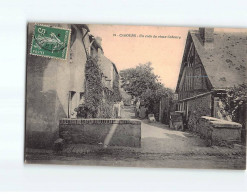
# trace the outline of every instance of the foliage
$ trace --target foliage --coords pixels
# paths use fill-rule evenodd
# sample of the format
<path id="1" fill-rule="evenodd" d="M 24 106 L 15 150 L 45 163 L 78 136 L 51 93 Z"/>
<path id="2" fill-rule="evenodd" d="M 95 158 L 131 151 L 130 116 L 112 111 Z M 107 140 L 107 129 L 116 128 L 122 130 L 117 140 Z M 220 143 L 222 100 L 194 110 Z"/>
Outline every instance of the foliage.
<path id="1" fill-rule="evenodd" d="M 103 98 L 103 90 L 102 77 L 102 73 L 99 67 L 97 59 L 89 58 L 86 63 L 86 67 L 85 71 L 86 77 L 86 84 L 85 103 L 86 108 L 87 106 L 89 116 L 93 118 L 96 118 L 99 113 L 99 109 L 101 102 Z"/>
<path id="2" fill-rule="evenodd" d="M 80 118 L 87 118 L 89 110 L 87 106 L 83 104 L 81 104 L 76 108 L 75 109 L 76 113 L 77 111 L 77 117 Z"/>
<path id="3" fill-rule="evenodd" d="M 75 110 L 77 113 L 77 117 L 82 118 L 94 118 L 98 117 L 103 118 L 112 118 L 113 110 L 113 106 L 114 102 L 119 101 L 121 100 L 121 96 L 119 91 L 118 82 L 118 78 L 114 79 L 113 86 L 113 91 L 111 91 L 103 86 L 102 79 L 102 72 L 99 66 L 97 58 L 95 58 L 89 57 L 86 63 L 86 67 L 85 71 L 86 77 L 86 87 L 85 100 L 85 104 L 80 104 Z"/>
<path id="4" fill-rule="evenodd" d="M 113 91 L 112 91 L 107 88 L 104 89 L 104 93 L 105 99 L 102 103 L 100 107 L 101 111 L 101 115 L 98 117 L 105 118 L 115 118 L 114 114 L 113 105 L 116 101 L 117 102 L 121 101 L 121 95 L 119 91 L 119 87 L 115 86 L 115 89 L 113 85 Z"/>
<path id="5" fill-rule="evenodd" d="M 222 102 L 223 101 L 225 105 L 225 109 L 232 117 L 234 121 L 238 122 L 238 112 L 242 105 L 247 102 L 247 83 L 244 83 L 239 85 L 228 89 L 225 98 L 222 98 Z"/>
<path id="6" fill-rule="evenodd" d="M 113 84 L 113 92 L 108 99 L 111 99 L 112 102 L 120 102 L 122 98 L 122 96 L 120 92 L 119 85 L 119 76 L 117 75 L 118 76 L 114 79 Z"/>
<path id="7" fill-rule="evenodd" d="M 120 72 L 120 74 L 122 82 L 122 86 L 125 91 L 134 96 L 139 98 L 144 101 L 145 106 L 148 108 L 148 113 L 154 113 L 154 114 L 159 112 L 159 107 L 156 106 L 159 102 L 162 96 L 167 96 L 171 97 L 173 93 L 171 89 L 166 88 L 160 81 L 159 76 L 158 76 L 153 73 L 153 69 L 150 62 L 149 62 L 145 64 L 139 64 L 136 68 L 132 68 L 126 69 Z"/>
<path id="8" fill-rule="evenodd" d="M 113 96 L 112 101 L 115 102 L 120 102 L 122 100 L 122 96 L 120 92 L 119 87 L 115 89 L 113 87 L 113 94 L 112 98 Z"/>
<path id="9" fill-rule="evenodd" d="M 148 109 L 148 113 L 155 113 L 159 112 L 159 106 L 158 109 L 156 105 L 159 104 L 160 100 L 162 96 L 171 97 L 172 95 L 172 90 L 164 87 L 164 86 L 160 84 L 156 90 L 148 89 L 141 95 L 141 99 L 144 100 L 145 104 Z"/>
<path id="10" fill-rule="evenodd" d="M 120 71 L 120 73 L 122 84 L 123 89 L 130 94 L 136 97 L 140 97 L 144 91 L 145 92 L 147 89 L 151 89 L 153 90 L 157 89 L 157 85 L 159 82 L 159 77 L 153 73 L 153 69 L 150 62 L 149 62 L 145 64 L 140 64 L 135 68 L 131 68 Z"/>
<path id="11" fill-rule="evenodd" d="M 100 107 L 101 112 L 100 113 L 99 117 L 102 118 L 113 118 L 113 102 L 109 101 L 106 100 L 105 102 L 101 102 Z"/>

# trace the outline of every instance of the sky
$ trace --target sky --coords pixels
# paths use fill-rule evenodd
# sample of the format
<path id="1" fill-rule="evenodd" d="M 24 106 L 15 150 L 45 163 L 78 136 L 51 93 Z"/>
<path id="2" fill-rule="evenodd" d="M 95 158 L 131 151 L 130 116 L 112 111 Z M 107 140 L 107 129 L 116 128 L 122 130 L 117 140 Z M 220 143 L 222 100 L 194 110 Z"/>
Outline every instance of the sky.
<path id="1" fill-rule="evenodd" d="M 155 74 L 160 76 L 162 83 L 167 87 L 175 89 L 177 82 L 181 63 L 188 31 L 193 28 L 185 27 L 175 27 L 153 26 L 138 26 L 116 25 L 97 25 L 89 25 L 90 33 L 96 37 L 98 36 L 102 38 L 102 47 L 104 51 L 104 55 L 114 63 L 119 71 L 127 68 L 134 67 L 141 63 L 151 62 Z M 229 31 L 239 31 L 239 29 L 232 29 Z M 225 29 L 218 29 L 218 31 L 225 31 Z"/>

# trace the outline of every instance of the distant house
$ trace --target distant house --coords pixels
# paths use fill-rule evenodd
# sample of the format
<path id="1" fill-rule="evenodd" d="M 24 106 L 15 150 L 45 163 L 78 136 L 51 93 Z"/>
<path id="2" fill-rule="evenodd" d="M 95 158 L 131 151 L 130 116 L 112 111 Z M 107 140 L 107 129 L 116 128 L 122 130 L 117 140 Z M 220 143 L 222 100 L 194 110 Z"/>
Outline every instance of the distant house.
<path id="1" fill-rule="evenodd" d="M 246 82 L 247 44 L 247 33 L 242 33 L 214 32 L 214 28 L 200 28 L 197 30 L 189 31 L 187 37 L 179 75 L 176 90 L 178 96 L 177 111 L 183 111 L 188 121 L 191 128 L 197 123 L 198 118 L 204 115 L 223 119 L 227 120 L 231 120 L 231 116 L 229 116 L 224 112 L 222 103 L 220 100 L 225 93 L 225 89 Z"/>
<path id="2" fill-rule="evenodd" d="M 119 88 L 119 76 L 118 71 L 115 64 L 109 59 L 104 55 L 104 53 L 103 49 L 101 45 L 102 40 L 100 37 L 96 37 L 96 38 L 92 35 L 90 35 L 90 39 L 91 43 L 90 51 L 89 55 L 93 58 L 97 59 L 97 63 L 99 64 L 99 68 L 101 69 L 102 73 L 102 81 L 104 88 L 104 94 L 107 93 L 110 95 L 112 94 L 114 90 L 114 86 L 118 88 Z"/>
<path id="3" fill-rule="evenodd" d="M 116 86 L 120 85 L 118 84 L 119 80 L 119 76 L 118 71 L 114 63 L 102 54 L 98 57 L 98 62 L 102 71 L 103 75 L 103 81 L 105 88 L 112 92 L 115 82 L 117 82 Z"/>
<path id="4" fill-rule="evenodd" d="M 106 59 L 101 46 L 101 39 L 89 34 L 89 29 L 87 25 L 81 24 L 50 24 L 53 26 L 66 28 L 71 30 L 70 50 L 68 52 L 67 60 L 61 60 L 53 59 L 37 56 L 29 55 L 29 51 L 27 53 L 27 62 L 26 73 L 27 77 L 26 84 L 26 138 L 29 145 L 28 147 L 45 147 L 52 144 L 53 138 L 58 131 L 59 121 L 62 118 L 75 118 L 76 116 L 75 108 L 80 104 L 85 103 L 86 83 L 85 68 L 88 57 Z M 113 82 L 117 82 L 118 74 L 115 64 L 108 60 L 107 62 L 102 62 L 100 66 L 102 73 L 102 82 L 107 90 L 112 90 Z M 30 49 L 34 24 L 28 24 L 28 50 Z M 43 137 L 42 141 L 39 137 Z"/>

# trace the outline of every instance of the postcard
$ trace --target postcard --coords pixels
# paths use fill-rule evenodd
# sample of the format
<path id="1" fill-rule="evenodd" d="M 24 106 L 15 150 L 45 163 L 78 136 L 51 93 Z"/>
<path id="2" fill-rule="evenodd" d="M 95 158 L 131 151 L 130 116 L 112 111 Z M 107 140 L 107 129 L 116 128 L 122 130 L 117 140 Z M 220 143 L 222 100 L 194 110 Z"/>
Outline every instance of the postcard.
<path id="1" fill-rule="evenodd" d="M 27 23 L 26 76 L 25 144 L 24 163 L 82 165 L 91 166 L 111 166 L 169 168 L 228 169 L 246 170 L 247 77 L 247 29 L 218 28 L 208 27 L 180 27 L 124 25 L 37 23 Z"/>

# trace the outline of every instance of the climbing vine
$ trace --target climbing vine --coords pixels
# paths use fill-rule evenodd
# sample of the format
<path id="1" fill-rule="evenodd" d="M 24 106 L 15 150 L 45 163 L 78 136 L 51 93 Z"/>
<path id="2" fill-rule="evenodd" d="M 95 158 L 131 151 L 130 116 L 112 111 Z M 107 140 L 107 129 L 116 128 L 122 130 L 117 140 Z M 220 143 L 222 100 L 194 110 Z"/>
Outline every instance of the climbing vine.
<path id="1" fill-rule="evenodd" d="M 119 88 L 119 80 L 118 76 L 116 77 L 115 78 L 113 82 L 113 89 L 112 91 L 108 90 L 110 92 L 106 93 L 107 95 L 107 100 L 113 102 L 120 102 L 122 98 L 121 95 Z"/>
<path id="2" fill-rule="evenodd" d="M 102 73 L 100 69 L 98 64 L 98 60 L 90 57 L 87 61 L 86 64 L 85 72 L 86 78 L 86 84 L 85 103 L 86 108 L 87 106 L 88 112 L 88 117 L 91 118 L 96 118 L 99 112 L 99 108 L 102 100 L 103 98 L 103 92 L 102 77 Z"/>
<path id="3" fill-rule="evenodd" d="M 247 83 L 244 83 L 237 86 L 235 86 L 226 90 L 226 96 L 221 99 L 224 104 L 225 107 L 224 108 L 227 113 L 232 116 L 233 121 L 239 122 L 239 111 L 243 105 L 247 102 Z"/>
<path id="4" fill-rule="evenodd" d="M 113 103 L 121 100 L 121 96 L 119 91 L 118 82 L 118 77 L 114 79 L 113 86 L 113 91 L 112 91 L 107 88 L 103 86 L 102 77 L 103 74 L 98 63 L 98 59 L 96 58 L 89 57 L 86 63 L 85 73 L 86 77 L 86 83 L 85 104 L 77 106 L 79 107 L 75 110 L 77 113 L 77 117 L 84 118 L 112 118 L 114 117 L 113 112 Z"/>

